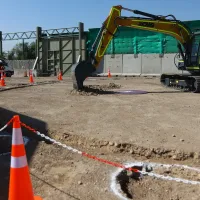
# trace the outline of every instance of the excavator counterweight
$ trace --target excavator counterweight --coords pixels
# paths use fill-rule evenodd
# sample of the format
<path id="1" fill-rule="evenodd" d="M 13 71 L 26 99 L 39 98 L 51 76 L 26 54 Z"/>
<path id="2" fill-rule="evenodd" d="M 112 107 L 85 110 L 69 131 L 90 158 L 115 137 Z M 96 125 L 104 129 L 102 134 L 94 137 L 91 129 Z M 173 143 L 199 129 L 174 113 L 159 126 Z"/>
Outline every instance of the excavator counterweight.
<path id="1" fill-rule="evenodd" d="M 172 87 L 185 88 L 188 90 L 195 92 L 200 92 L 200 40 L 195 40 L 200 36 L 200 32 L 194 33 L 183 23 L 175 18 L 175 16 L 170 14 L 166 16 L 150 14 L 142 11 L 129 9 L 119 5 L 112 7 L 108 16 L 103 23 L 101 28 L 93 44 L 89 54 L 89 58 L 85 61 L 81 61 L 73 66 L 73 72 L 72 76 L 73 80 L 73 85 L 74 89 L 80 90 L 84 89 L 83 83 L 86 78 L 96 71 L 105 53 L 108 46 L 115 35 L 119 26 L 123 26 L 137 29 L 144 30 L 166 34 L 171 36 L 175 38 L 178 42 L 177 46 L 179 50 L 179 54 L 181 58 L 177 65 L 176 61 L 174 63 L 178 70 L 184 70 L 188 71 L 189 75 L 171 74 L 162 74 L 160 79 L 161 83 L 168 87 Z M 142 15 L 142 17 L 129 17 L 121 16 L 121 11 L 123 10 L 132 12 L 135 14 Z"/>

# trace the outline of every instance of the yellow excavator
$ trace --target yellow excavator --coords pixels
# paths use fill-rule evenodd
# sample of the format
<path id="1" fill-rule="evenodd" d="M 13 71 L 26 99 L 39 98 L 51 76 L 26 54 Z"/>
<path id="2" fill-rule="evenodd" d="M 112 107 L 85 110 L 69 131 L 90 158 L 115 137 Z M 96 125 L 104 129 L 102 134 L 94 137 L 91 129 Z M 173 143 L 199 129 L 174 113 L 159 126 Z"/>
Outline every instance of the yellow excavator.
<path id="1" fill-rule="evenodd" d="M 89 54 L 89 59 L 74 64 L 72 74 L 73 84 L 73 88 L 77 90 L 83 90 L 84 88 L 83 83 L 86 78 L 94 72 L 95 72 L 99 65 L 101 60 L 104 55 L 107 48 L 115 34 L 119 26 L 131 27 L 132 28 L 150 31 L 157 32 L 169 35 L 175 38 L 178 42 L 177 48 L 178 46 L 179 51 L 174 60 L 178 59 L 178 63 L 174 62 L 176 67 L 180 70 L 186 70 L 189 72 L 186 74 L 161 74 L 160 78 L 160 82 L 167 87 L 171 87 L 194 92 L 196 93 L 200 93 L 200 41 L 197 39 L 200 38 L 200 31 L 194 32 L 182 22 L 178 20 L 171 14 L 166 16 L 159 15 L 155 15 L 136 10 L 125 8 L 120 5 L 111 7 L 109 15 L 103 24 L 93 44 Z M 138 15 L 142 15 L 142 17 L 129 17 L 121 16 L 121 11 L 123 10 L 129 11 Z"/>

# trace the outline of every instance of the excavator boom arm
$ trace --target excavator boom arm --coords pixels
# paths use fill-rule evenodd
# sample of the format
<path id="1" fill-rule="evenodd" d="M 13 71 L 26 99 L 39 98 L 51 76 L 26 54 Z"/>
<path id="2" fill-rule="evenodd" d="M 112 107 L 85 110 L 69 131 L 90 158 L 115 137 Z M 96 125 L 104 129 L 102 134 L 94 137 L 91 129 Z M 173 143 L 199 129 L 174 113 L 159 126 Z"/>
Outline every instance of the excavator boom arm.
<path id="1" fill-rule="evenodd" d="M 132 28 L 151 31 L 156 32 L 167 34 L 177 39 L 183 46 L 186 50 L 188 48 L 188 44 L 190 44 L 191 37 L 192 33 L 191 30 L 182 23 L 176 20 L 177 19 L 170 20 L 163 17 L 158 16 L 146 13 L 140 11 L 127 9 L 120 6 L 115 6 L 111 8 L 110 14 L 106 20 L 103 24 L 102 28 L 100 30 L 98 37 L 97 37 L 99 41 L 98 46 L 96 46 L 96 50 L 95 53 L 93 52 L 94 57 L 94 60 L 93 65 L 97 68 L 101 60 L 105 53 L 105 52 L 114 36 L 119 26 L 131 27 Z M 121 15 L 121 11 L 122 9 L 134 12 L 136 14 L 141 14 L 151 18 L 122 17 Z M 93 51 L 94 51 L 95 46 L 98 43 L 94 43 L 92 50 Z"/>

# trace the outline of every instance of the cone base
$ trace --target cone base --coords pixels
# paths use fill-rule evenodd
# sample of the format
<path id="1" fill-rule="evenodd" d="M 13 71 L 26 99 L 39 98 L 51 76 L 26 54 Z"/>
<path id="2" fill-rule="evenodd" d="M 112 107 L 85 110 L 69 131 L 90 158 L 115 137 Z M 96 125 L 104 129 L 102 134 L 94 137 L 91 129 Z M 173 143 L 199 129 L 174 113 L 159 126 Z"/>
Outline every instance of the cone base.
<path id="1" fill-rule="evenodd" d="M 39 196 L 34 196 L 34 200 L 44 200 Z"/>
<path id="2" fill-rule="evenodd" d="M 2 81 L 0 82 L 0 86 L 3 86 L 1 87 L 6 86 L 5 82 L 3 81 Z"/>

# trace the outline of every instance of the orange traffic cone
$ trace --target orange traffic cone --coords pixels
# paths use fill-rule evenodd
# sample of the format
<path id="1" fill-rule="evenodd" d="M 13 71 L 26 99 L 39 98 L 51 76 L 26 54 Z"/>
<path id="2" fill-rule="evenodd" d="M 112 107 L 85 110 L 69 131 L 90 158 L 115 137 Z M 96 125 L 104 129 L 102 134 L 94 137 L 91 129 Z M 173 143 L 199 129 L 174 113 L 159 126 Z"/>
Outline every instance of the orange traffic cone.
<path id="1" fill-rule="evenodd" d="M 108 77 L 111 77 L 110 69 L 108 69 Z"/>
<path id="2" fill-rule="evenodd" d="M 15 117 L 14 115 L 13 128 L 12 139 L 11 160 L 10 173 L 9 192 L 9 196 L 8 200 L 42 200 L 42 198 L 38 196 L 34 196 L 31 180 L 28 167 L 25 149 L 23 140 L 21 127 L 20 123 L 20 119 L 18 115 L 16 115 Z"/>
<path id="3" fill-rule="evenodd" d="M 30 84 L 34 84 L 33 76 L 31 71 L 30 70 L 29 77 Z"/>
<path id="4" fill-rule="evenodd" d="M 1 71 L 1 75 L 0 86 L 4 87 L 2 86 L 6 86 L 3 73 Z"/>
<path id="5" fill-rule="evenodd" d="M 62 78 L 62 74 L 60 70 L 58 77 L 58 80 L 64 80 Z"/>

